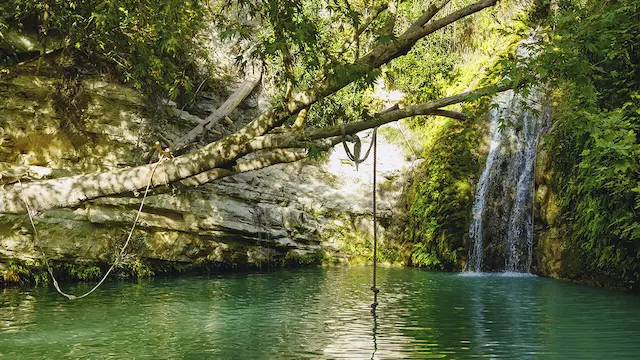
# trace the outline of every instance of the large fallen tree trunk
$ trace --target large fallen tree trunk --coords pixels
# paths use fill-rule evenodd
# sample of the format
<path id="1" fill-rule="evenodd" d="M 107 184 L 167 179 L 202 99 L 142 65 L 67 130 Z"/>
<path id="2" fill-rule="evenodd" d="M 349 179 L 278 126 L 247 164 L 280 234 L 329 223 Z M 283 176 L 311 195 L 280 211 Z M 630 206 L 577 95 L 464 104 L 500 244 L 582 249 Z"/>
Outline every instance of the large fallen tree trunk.
<path id="1" fill-rule="evenodd" d="M 436 20 L 431 21 L 448 1 L 430 5 L 416 21 L 401 35 L 393 41 L 379 44 L 352 64 L 341 65 L 343 71 L 328 72 L 316 87 L 295 90 L 290 98 L 279 108 L 270 108 L 235 133 L 192 152 L 164 161 L 157 169 L 152 183 L 153 187 L 189 179 L 185 183 L 200 183 L 236 173 L 255 169 L 279 162 L 292 161 L 302 156 L 275 151 L 244 169 L 236 164 L 237 160 L 250 152 L 277 147 L 293 147 L 290 143 L 303 144 L 310 139 L 321 146 L 329 146 L 339 141 L 336 136 L 341 134 L 341 129 L 337 127 L 304 131 L 302 137 L 297 133 L 267 135 L 272 128 L 281 125 L 286 119 L 358 79 L 374 69 L 408 52 L 418 40 L 464 17 L 496 4 L 498 0 L 481 0 Z M 0 213 L 18 213 L 26 211 L 23 196 L 27 197 L 34 208 L 40 210 L 62 207 L 72 207 L 92 199 L 135 191 L 145 187 L 153 168 L 151 164 L 98 173 L 47 180 L 34 181 L 22 184 L 5 185 L 0 188 Z M 369 121 L 350 124 L 345 127 L 346 133 L 350 134 L 406 117 L 432 113 L 442 107 L 463 101 L 474 93 L 468 93 L 430 103 L 386 112 Z M 476 90 L 480 95 L 501 90 L 497 87 Z M 331 138 L 323 142 L 319 140 Z"/>
<path id="2" fill-rule="evenodd" d="M 180 148 L 190 143 L 195 142 L 198 138 L 203 136 L 223 119 L 231 114 L 231 113 L 253 90 L 260 82 L 261 76 L 261 71 L 258 74 L 247 80 L 215 111 L 185 135 L 175 142 L 175 147 Z"/>

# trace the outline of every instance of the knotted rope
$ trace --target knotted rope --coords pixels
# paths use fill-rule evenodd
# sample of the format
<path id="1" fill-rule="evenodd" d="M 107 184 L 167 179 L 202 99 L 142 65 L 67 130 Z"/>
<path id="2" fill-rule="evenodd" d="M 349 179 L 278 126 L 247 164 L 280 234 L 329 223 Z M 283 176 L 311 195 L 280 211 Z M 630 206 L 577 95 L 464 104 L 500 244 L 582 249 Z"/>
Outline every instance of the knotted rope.
<path id="1" fill-rule="evenodd" d="M 372 148 L 373 148 L 373 225 L 374 238 L 373 247 L 373 282 L 371 289 L 374 295 L 373 303 L 371 305 L 371 312 L 375 315 L 378 304 L 377 300 L 377 296 L 380 291 L 377 287 L 377 222 L 377 205 L 376 193 L 377 183 L 376 179 L 377 169 L 377 127 L 373 129 L 372 140 L 367 151 L 364 156 L 360 159 L 361 144 L 360 139 L 354 134 L 354 150 L 352 154 L 346 143 L 346 135 L 345 126 L 343 122 L 341 129 L 342 131 L 342 142 L 346 153 L 350 160 L 356 164 L 356 170 L 358 169 L 358 165 L 366 160 L 368 157 Z"/>
<path id="2" fill-rule="evenodd" d="M 31 208 L 24 188 L 22 182 L 18 179 L 21 189 L 25 205 L 30 222 L 34 231 L 34 236 L 36 245 L 40 250 L 46 267 L 52 279 L 56 291 L 70 300 L 76 300 L 81 299 L 89 295 L 99 288 L 113 270 L 123 256 L 128 245 L 132 237 L 132 235 L 137 224 L 152 182 L 153 176 L 158 166 L 165 158 L 161 152 L 158 162 L 153 167 L 139 208 L 133 224 L 125 243 L 111 266 L 99 282 L 90 290 L 84 294 L 79 296 L 68 294 L 61 290 L 58 282 L 55 277 L 52 269 L 48 261 L 43 248 L 40 243 L 39 236 L 36 228 L 34 222 Z"/>
<path id="3" fill-rule="evenodd" d="M 377 158 L 377 129 L 378 128 L 374 129 L 372 142 L 373 146 L 373 227 L 374 233 L 373 256 L 373 284 L 371 288 L 374 295 L 374 299 L 371 305 L 371 311 L 375 316 L 377 305 L 378 307 L 377 296 L 380 290 L 376 287 L 377 279 L 376 273 L 377 267 L 377 211 L 376 190 Z"/>

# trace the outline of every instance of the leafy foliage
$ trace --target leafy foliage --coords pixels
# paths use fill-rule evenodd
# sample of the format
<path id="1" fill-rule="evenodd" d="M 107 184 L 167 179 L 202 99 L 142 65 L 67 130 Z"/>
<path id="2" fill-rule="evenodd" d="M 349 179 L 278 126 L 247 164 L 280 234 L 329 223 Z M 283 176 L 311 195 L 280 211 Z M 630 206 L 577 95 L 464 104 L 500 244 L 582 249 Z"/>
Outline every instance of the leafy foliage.
<path id="1" fill-rule="evenodd" d="M 426 160 L 415 170 L 411 184 L 404 194 L 404 214 L 398 217 L 397 227 L 402 236 L 403 255 L 410 264 L 436 270 L 462 270 L 468 250 L 468 233 L 474 196 L 474 186 L 483 154 L 479 149 L 486 130 L 487 99 L 472 98 L 467 100 L 473 104 L 457 109 L 469 116 L 466 122 L 434 117 L 414 117 L 407 122 L 420 137 L 421 157 Z M 518 16 L 523 5 L 514 0 L 503 5 L 459 22 L 420 42 L 406 56 L 397 59 L 385 69 L 384 76 L 388 85 L 407 94 L 405 101 L 409 103 L 425 102 L 463 91 L 493 79 L 494 75 L 484 70 L 496 65 L 497 55 L 510 53 L 521 36 L 504 30 L 505 24 L 498 22 L 496 18 L 513 20 Z M 451 8 L 462 6 L 469 2 L 457 1 Z M 408 8 L 406 12 L 410 14 L 420 9 Z M 401 24 L 407 20 L 400 19 Z"/>
<path id="2" fill-rule="evenodd" d="M 399 228 L 403 229 L 402 236 L 410 263 L 414 265 L 436 270 L 460 270 L 466 257 L 471 207 L 474 199 L 473 182 L 476 175 L 479 171 L 479 154 L 476 150 L 480 143 L 482 127 L 481 118 L 482 109 L 486 109 L 486 102 L 478 102 L 471 118 L 467 123 L 456 120 L 447 120 L 444 125 L 439 126 L 432 147 L 425 152 L 425 160 L 415 172 L 413 182 L 405 193 L 406 214 L 400 221 Z"/>
<path id="3" fill-rule="evenodd" d="M 148 94 L 155 93 L 175 99 L 180 95 L 191 93 L 196 74 L 195 57 L 201 50 L 197 35 L 202 30 L 205 12 L 203 4 L 197 0 L 182 1 L 174 0 L 164 1 L 90 0 L 86 1 L 38 0 L 10 0 L 0 4 L 2 20 L 8 30 L 27 35 L 37 33 L 41 53 L 56 50 L 113 73 L 136 88 Z M 1 62 L 10 65 L 20 59 L 14 54 L 8 54 Z"/>
<path id="4" fill-rule="evenodd" d="M 571 276 L 634 289 L 640 278 L 640 139 L 640 9 L 635 0 L 601 2 L 560 1 L 558 10 L 538 9 L 533 16 L 549 15 L 542 20 L 547 26 L 542 34 L 539 55 L 519 67 L 532 81 L 549 85 L 552 90 L 555 108 L 554 127 L 547 139 L 552 156 L 561 213 L 565 223 L 570 227 L 570 251 L 577 253 L 580 259 L 579 270 Z"/>
<path id="5" fill-rule="evenodd" d="M 48 280 L 46 271 L 42 271 L 38 266 L 38 263 L 30 264 L 20 260 L 12 259 L 8 261 L 5 269 L 0 274 L 0 284 L 6 285 L 17 284 L 27 284 L 32 283 L 40 285 L 41 284 L 46 284 Z"/>
<path id="6" fill-rule="evenodd" d="M 318 74 L 323 70 L 330 70 L 334 65 L 348 63 L 345 57 L 351 53 L 352 48 L 340 49 L 341 45 L 352 36 L 367 14 L 368 2 L 364 1 L 282 0 L 262 0 L 256 1 L 234 0 L 216 2 L 211 9 L 216 23 L 224 29 L 219 35 L 224 39 L 236 39 L 243 49 L 236 60 L 242 64 L 252 61 L 258 60 L 268 65 L 269 73 L 275 85 L 284 89 L 293 85 L 309 84 L 318 81 Z M 372 35 L 361 35 L 366 39 Z"/>

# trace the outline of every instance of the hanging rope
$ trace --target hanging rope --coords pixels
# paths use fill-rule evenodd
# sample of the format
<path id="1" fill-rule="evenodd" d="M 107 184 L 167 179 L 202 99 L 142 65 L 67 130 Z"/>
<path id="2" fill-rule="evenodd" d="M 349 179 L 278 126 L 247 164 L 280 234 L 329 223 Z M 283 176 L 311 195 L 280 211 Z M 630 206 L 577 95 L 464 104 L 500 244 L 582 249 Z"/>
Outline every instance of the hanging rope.
<path id="1" fill-rule="evenodd" d="M 34 231 L 35 242 L 41 253 L 46 267 L 52 279 L 54 286 L 58 293 L 70 300 L 76 300 L 81 299 L 89 295 L 99 288 L 109 275 L 124 255 L 126 249 L 131 239 L 141 213 L 152 182 L 153 176 L 159 164 L 165 159 L 164 155 L 160 152 L 158 161 L 153 167 L 139 208 L 131 229 L 124 245 L 111 266 L 99 282 L 90 290 L 83 295 L 77 296 L 63 292 L 60 288 L 45 254 L 44 250 L 40 243 L 39 237 L 33 218 L 32 213 L 25 190 L 21 181 L 18 179 L 22 191 L 23 199 L 31 225 Z"/>
<path id="2" fill-rule="evenodd" d="M 377 181 L 376 177 L 377 171 L 377 129 L 378 128 L 374 129 L 372 142 L 373 146 L 373 229 L 374 233 L 373 256 L 373 278 L 372 285 L 371 289 L 374 295 L 373 303 L 371 305 L 371 311 L 375 316 L 377 305 L 378 307 L 377 296 L 380 290 L 376 287 L 377 279 L 376 273 L 377 267 L 377 216 L 376 185 Z"/>
<path id="3" fill-rule="evenodd" d="M 378 305 L 377 296 L 380 290 L 377 287 L 377 225 L 377 210 L 376 187 L 377 161 L 377 127 L 373 129 L 372 140 L 367 151 L 364 156 L 360 159 L 361 144 L 360 139 L 355 135 L 353 135 L 355 144 L 353 153 L 351 152 L 346 143 L 346 137 L 345 124 L 343 123 L 341 128 L 342 132 L 342 142 L 346 153 L 350 160 L 356 164 L 356 170 L 358 169 L 358 165 L 367 159 L 373 147 L 373 229 L 374 234 L 373 253 L 373 283 L 371 289 L 374 295 L 373 303 L 371 305 L 371 311 L 375 316 L 376 309 Z"/>

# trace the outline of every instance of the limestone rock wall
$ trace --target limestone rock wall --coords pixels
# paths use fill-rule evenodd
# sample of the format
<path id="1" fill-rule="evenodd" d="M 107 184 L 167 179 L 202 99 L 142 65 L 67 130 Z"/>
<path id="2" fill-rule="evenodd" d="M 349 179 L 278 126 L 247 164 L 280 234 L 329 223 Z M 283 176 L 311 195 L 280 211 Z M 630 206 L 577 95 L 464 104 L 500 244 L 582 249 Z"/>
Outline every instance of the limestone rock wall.
<path id="1" fill-rule="evenodd" d="M 169 185 L 148 196 L 124 263 L 132 264 L 155 262 L 192 266 L 203 265 L 226 268 L 274 266 L 330 261 L 335 262 L 366 261 L 371 238 L 371 158 L 356 171 L 337 150 L 326 163 L 308 160 L 299 163 L 278 165 L 259 171 L 242 174 L 196 188 L 176 188 Z M 143 163 L 149 148 L 144 136 L 153 125 L 144 115 L 142 100 L 134 90 L 97 79 L 83 80 L 80 84 L 86 106 L 79 121 L 72 123 L 61 112 L 54 96 L 60 84 L 47 76 L 20 76 L 0 78 L 0 187 L 19 178 L 48 178 L 104 170 Z M 98 199 L 71 209 L 57 209 L 38 213 L 35 217 L 42 247 L 49 258 L 56 262 L 109 264 L 118 253 L 134 220 L 142 197 L 133 195 Z M 0 273 L 6 278 L 15 261 L 32 265 L 41 260 L 27 215 L 0 215 Z M 400 150 L 381 140 L 379 152 L 383 154 L 379 163 L 379 183 L 386 183 L 379 195 L 378 209 L 383 219 L 390 217 L 404 181 L 401 170 L 406 165 Z M 192 126 L 188 121 L 178 122 L 174 118 L 169 129 L 176 135 Z M 259 103 L 253 100 L 244 111 L 255 111 Z M 388 241 L 381 227 L 381 242 Z"/>
<path id="2" fill-rule="evenodd" d="M 535 193 L 534 220 L 534 272 L 542 276 L 560 279 L 573 279 L 580 270 L 579 261 L 568 246 L 568 226 L 559 220 L 560 209 L 557 203 L 557 190 L 554 186 L 554 174 L 552 169 L 550 156 L 541 142 L 538 152 L 535 173 L 535 182 L 536 186 Z"/>

